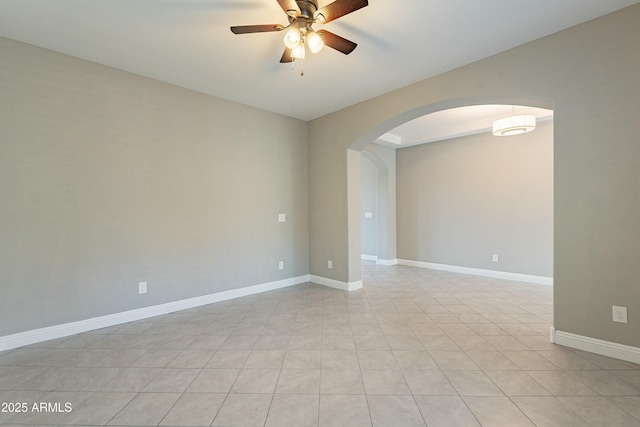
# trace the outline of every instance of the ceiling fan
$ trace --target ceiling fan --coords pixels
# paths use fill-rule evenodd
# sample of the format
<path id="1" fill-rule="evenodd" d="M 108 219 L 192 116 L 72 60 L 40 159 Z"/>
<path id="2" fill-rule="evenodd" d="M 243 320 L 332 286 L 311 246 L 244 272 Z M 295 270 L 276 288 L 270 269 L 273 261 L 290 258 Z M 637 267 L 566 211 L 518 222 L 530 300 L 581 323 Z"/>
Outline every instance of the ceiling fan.
<path id="1" fill-rule="evenodd" d="M 326 45 L 346 55 L 350 54 L 358 44 L 325 30 L 314 31 L 312 25 L 316 23 L 325 24 L 364 7 L 368 5 L 368 0 L 337 0 L 319 9 L 317 0 L 276 0 L 287 15 L 289 21 L 288 25 L 273 24 L 238 26 L 229 27 L 234 34 L 243 34 L 265 32 L 271 32 L 287 30 L 284 37 L 285 49 L 280 61 L 282 63 L 289 63 L 297 59 L 305 59 L 305 44 L 312 53 L 317 53 Z"/>

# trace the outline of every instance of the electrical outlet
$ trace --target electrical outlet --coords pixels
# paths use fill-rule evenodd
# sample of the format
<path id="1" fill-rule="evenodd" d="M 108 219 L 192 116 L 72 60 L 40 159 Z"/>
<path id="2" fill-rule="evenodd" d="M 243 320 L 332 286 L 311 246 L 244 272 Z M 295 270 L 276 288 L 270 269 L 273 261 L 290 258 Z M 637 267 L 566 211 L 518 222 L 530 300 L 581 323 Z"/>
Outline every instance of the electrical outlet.
<path id="1" fill-rule="evenodd" d="M 328 269 L 332 269 L 332 260 L 328 260 Z"/>
<path id="2" fill-rule="evenodd" d="M 283 270 L 284 268 L 284 261 L 279 261 L 279 270 Z"/>
<path id="3" fill-rule="evenodd" d="M 493 254 L 492 257 L 492 262 L 496 263 L 499 262 L 499 255 L 497 254 Z"/>
<path id="4" fill-rule="evenodd" d="M 147 282 L 139 282 L 139 294 L 146 294 L 147 292 Z"/>
<path id="5" fill-rule="evenodd" d="M 627 307 L 613 306 L 612 305 L 613 320 L 614 322 L 627 324 L 628 323 L 627 318 Z"/>

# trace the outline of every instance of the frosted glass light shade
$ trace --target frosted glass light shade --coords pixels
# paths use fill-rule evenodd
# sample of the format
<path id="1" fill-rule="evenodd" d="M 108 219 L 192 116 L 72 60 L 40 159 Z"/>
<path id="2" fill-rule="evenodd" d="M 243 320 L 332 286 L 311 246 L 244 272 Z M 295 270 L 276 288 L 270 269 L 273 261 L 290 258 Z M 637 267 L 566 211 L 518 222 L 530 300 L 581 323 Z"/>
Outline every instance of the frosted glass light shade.
<path id="1" fill-rule="evenodd" d="M 294 27 L 289 29 L 285 34 L 284 41 L 285 46 L 290 49 L 294 49 L 300 45 L 301 39 L 301 34 L 298 29 Z"/>
<path id="2" fill-rule="evenodd" d="M 291 50 L 291 55 L 293 58 L 300 59 L 304 59 L 305 57 L 305 49 L 304 44 L 301 43 L 296 47 Z"/>
<path id="3" fill-rule="evenodd" d="M 313 54 L 317 53 L 324 47 L 324 43 L 322 39 L 316 32 L 312 31 L 307 34 L 306 39 L 309 49 Z"/>
<path id="4" fill-rule="evenodd" d="M 493 135 L 498 136 L 509 136 L 521 134 L 533 131 L 536 126 L 536 119 L 534 115 L 516 115 L 497 120 L 493 124 Z"/>

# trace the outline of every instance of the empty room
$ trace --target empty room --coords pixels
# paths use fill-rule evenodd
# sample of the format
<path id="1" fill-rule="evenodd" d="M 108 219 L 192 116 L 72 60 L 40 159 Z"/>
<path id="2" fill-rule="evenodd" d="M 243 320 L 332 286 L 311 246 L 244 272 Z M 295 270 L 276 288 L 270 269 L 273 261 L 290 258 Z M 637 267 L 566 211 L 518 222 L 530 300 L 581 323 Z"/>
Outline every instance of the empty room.
<path id="1" fill-rule="evenodd" d="M 640 148 L 637 125 L 640 102 L 640 3 L 636 0 L 543 0 L 529 4 L 504 0 L 444 2 L 410 0 L 405 2 L 285 0 L 2 0 L 0 12 L 0 426 L 640 426 Z"/>

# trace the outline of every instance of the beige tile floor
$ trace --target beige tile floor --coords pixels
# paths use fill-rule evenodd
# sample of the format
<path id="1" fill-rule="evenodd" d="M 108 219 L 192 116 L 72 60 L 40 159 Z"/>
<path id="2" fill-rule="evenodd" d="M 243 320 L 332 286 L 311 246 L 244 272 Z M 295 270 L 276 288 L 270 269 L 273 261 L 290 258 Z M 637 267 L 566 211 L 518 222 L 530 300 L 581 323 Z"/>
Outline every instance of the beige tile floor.
<path id="1" fill-rule="evenodd" d="M 312 284 L 307 284 L 202 307 L 0 353 L 0 400 L 9 412 L 0 412 L 0 425 L 169 426 L 427 426 L 431 427 L 498 426 L 640 426 L 640 366 L 549 344 L 548 338 L 552 317 L 551 287 L 406 267 L 382 267 L 363 262 L 364 290 L 348 293 Z M 35 402 L 71 404 L 71 412 L 35 412 L 32 406 Z M 8 404 L 27 402 L 27 413 L 16 413 Z"/>

